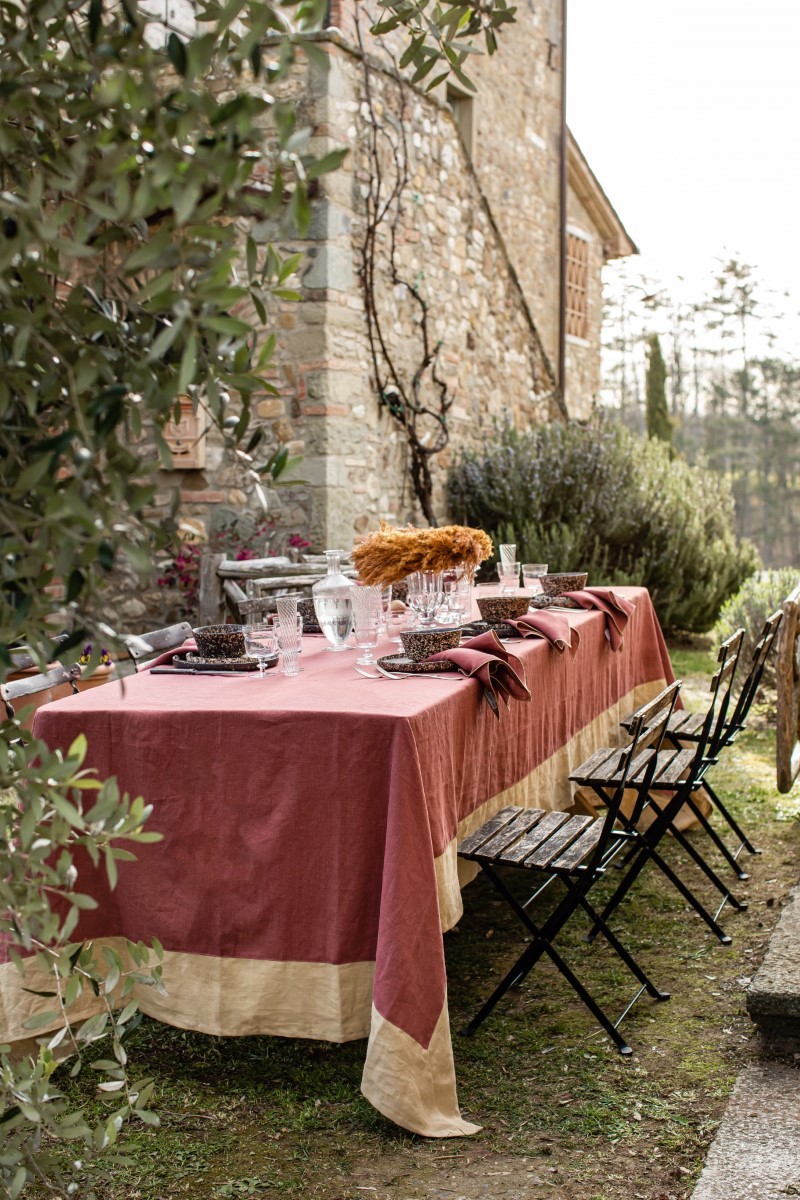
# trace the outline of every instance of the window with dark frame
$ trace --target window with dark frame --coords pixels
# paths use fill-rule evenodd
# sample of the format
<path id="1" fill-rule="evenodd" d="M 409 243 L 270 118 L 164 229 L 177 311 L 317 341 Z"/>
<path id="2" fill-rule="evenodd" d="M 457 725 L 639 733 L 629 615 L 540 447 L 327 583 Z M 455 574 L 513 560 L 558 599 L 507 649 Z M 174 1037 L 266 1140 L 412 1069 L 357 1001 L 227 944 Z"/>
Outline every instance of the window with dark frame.
<path id="1" fill-rule="evenodd" d="M 566 334 L 586 341 L 588 329 L 587 296 L 588 272 L 588 243 L 586 239 L 568 232 L 566 248 Z"/>

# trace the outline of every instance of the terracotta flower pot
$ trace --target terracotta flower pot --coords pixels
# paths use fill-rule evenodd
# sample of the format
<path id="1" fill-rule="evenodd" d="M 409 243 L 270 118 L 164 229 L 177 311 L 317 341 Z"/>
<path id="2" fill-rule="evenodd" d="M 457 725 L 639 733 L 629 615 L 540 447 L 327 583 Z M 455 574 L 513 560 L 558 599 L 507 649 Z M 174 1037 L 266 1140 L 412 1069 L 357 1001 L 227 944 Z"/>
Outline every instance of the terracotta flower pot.
<path id="1" fill-rule="evenodd" d="M 114 664 L 100 664 L 87 674 L 87 667 L 81 667 L 81 675 L 77 678 L 76 683 L 79 692 L 104 684 L 112 678 L 115 669 Z"/>

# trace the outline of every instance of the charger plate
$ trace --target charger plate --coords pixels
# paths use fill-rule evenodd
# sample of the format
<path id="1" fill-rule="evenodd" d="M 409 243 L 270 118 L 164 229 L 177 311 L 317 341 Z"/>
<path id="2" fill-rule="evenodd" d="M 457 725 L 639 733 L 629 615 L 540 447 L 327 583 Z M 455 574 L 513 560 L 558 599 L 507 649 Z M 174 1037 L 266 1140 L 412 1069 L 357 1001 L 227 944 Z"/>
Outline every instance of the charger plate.
<path id="1" fill-rule="evenodd" d="M 473 637 L 493 630 L 501 639 L 518 639 L 521 635 L 511 626 L 504 622 L 489 622 L 482 620 L 476 619 L 463 627 L 463 635 L 467 637 Z"/>
<path id="2" fill-rule="evenodd" d="M 245 656 L 233 658 L 207 659 L 190 652 L 183 655 L 175 655 L 172 661 L 174 667 L 195 671 L 229 671 L 258 670 L 258 661 L 255 657 Z M 274 666 L 278 660 L 277 653 L 266 660 L 267 667 Z"/>
<path id="3" fill-rule="evenodd" d="M 575 610 L 582 611 L 582 606 L 575 600 L 558 595 L 558 596 L 535 595 L 530 599 L 529 609 L 551 608 Z"/>
<path id="4" fill-rule="evenodd" d="M 378 664 L 385 670 L 390 672 L 394 671 L 406 674 L 422 674 L 437 673 L 458 670 L 457 665 L 449 660 L 439 660 L 432 662 L 421 662 L 415 661 L 403 654 L 394 654 L 377 658 Z"/>

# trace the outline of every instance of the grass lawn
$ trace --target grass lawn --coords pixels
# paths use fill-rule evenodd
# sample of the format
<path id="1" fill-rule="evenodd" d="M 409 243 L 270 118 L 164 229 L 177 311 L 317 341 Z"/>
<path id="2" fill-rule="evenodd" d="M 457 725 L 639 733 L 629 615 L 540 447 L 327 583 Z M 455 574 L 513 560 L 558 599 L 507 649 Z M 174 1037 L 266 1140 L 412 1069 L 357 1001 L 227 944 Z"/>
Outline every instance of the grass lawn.
<path id="1" fill-rule="evenodd" d="M 404 1133 L 376 1113 L 358 1093 L 365 1043 L 339 1045 L 277 1039 L 214 1039 L 145 1021 L 130 1040 L 129 1052 L 135 1073 L 155 1076 L 161 1128 L 137 1127 L 126 1140 L 134 1163 L 103 1192 L 104 1200 L 285 1196 L 340 1200 L 473 1200 L 506 1197 L 518 1200 L 681 1200 L 689 1196 L 737 1073 L 760 1049 L 744 1007 L 744 990 L 761 957 L 788 891 L 800 876 L 797 817 L 800 794 L 780 798 L 775 791 L 774 734 L 767 721 L 758 719 L 715 771 L 716 784 L 764 852 L 747 860 L 752 878 L 738 887 L 750 906 L 744 914 L 725 909 L 722 920 L 734 943 L 723 948 L 658 875 L 648 867 L 615 925 L 656 983 L 673 994 L 668 1004 L 641 999 L 623 1027 L 636 1054 L 623 1061 L 563 980 L 549 965 L 540 964 L 520 989 L 511 992 L 472 1040 L 456 1033 L 519 952 L 524 931 L 480 878 L 465 891 L 465 917 L 445 941 L 461 1111 L 484 1127 L 474 1138 L 430 1141 Z M 621 1011 L 634 989 L 630 977 L 603 945 L 587 946 L 578 920 L 574 932 L 561 941 L 566 955 L 613 1012 Z M 691 705 L 701 699 L 713 664 L 704 650 L 678 649 L 672 658 Z M 67 1087 L 94 1105 L 89 1071 Z M 714 908 L 709 887 L 697 887 Z M 681 863 L 688 882 L 697 876 Z M 673 863 L 681 857 L 668 845 Z"/>

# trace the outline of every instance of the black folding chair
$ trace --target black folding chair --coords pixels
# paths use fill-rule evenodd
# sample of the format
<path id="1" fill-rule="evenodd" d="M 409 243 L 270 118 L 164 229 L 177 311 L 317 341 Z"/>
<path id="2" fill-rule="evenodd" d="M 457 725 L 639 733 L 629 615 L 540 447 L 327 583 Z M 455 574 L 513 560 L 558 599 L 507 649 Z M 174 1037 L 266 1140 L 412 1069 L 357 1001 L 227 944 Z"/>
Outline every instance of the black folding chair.
<path id="1" fill-rule="evenodd" d="M 629 835 L 615 825 L 625 790 L 632 787 L 646 796 L 656 769 L 660 744 L 680 686 L 677 682 L 634 715 L 631 742 L 613 753 L 613 769 L 609 779 L 612 794 L 606 798 L 607 810 L 602 818 L 514 807 L 505 808 L 462 842 L 457 851 L 461 857 L 479 863 L 498 892 L 507 901 L 532 936 L 529 944 L 463 1033 L 471 1036 L 512 986 L 521 982 L 544 954 L 549 957 L 624 1056 L 633 1053 L 617 1028 L 644 990 L 656 1000 L 667 1000 L 670 995 L 657 989 L 588 899 L 589 891 L 605 874 L 610 863 L 627 843 Z M 576 911 L 583 910 L 637 980 L 640 987 L 617 1020 L 613 1023 L 552 943 Z M 497 868 L 508 866 L 546 876 L 526 902 L 520 903 L 497 873 Z M 537 925 L 526 910 L 555 880 L 560 880 L 566 892 L 543 923 Z"/>
<path id="2" fill-rule="evenodd" d="M 140 635 L 127 635 L 122 639 L 130 659 L 138 671 L 147 661 L 168 650 L 179 647 L 188 639 L 193 638 L 193 631 L 189 622 L 182 622 Z"/>
<path id="3" fill-rule="evenodd" d="M 664 770 L 656 769 L 651 785 L 651 794 L 643 798 L 626 824 L 634 839 L 626 875 L 603 910 L 603 918 L 608 919 L 649 860 L 656 864 L 724 945 L 732 940 L 718 924 L 718 918 L 726 902 L 739 911 L 747 909 L 747 902 L 737 898 L 698 849 L 677 826 L 676 819 L 684 804 L 688 806 L 717 845 L 720 839 L 693 798 L 693 793 L 703 787 L 706 773 L 717 760 L 728 718 L 732 685 L 744 632 L 740 630 L 721 644 L 718 655 L 719 666 L 711 681 L 711 702 L 703 718 L 694 747 L 680 748 L 680 740 L 669 752 L 675 757 Z M 712 915 L 658 851 L 659 842 L 668 832 L 679 843 L 689 857 L 723 897 Z M 652 821 L 646 829 L 640 828 L 640 819 L 649 808 Z M 602 790 L 592 778 L 584 781 L 603 799 Z M 633 718 L 627 718 L 622 724 L 629 729 Z M 662 794 L 657 800 L 652 794 L 653 790 Z"/>
<path id="4" fill-rule="evenodd" d="M 783 610 L 777 610 L 767 619 L 753 651 L 750 668 L 740 689 L 732 714 L 723 724 L 717 753 L 733 743 L 738 735 L 745 729 L 748 715 L 758 691 L 767 661 L 774 645 L 783 616 Z M 720 852 L 742 881 L 750 877 L 737 861 L 744 848 L 751 854 L 761 853 L 751 842 L 705 776 L 701 787 L 710 802 L 739 840 L 738 846 L 732 851 L 711 826 L 705 814 L 692 804 L 692 810 Z M 667 730 L 667 736 L 673 745 L 697 743 L 702 727 L 702 714 L 690 714 L 675 711 Z"/>
<path id="5" fill-rule="evenodd" d="M 45 672 L 36 674 L 20 679 L 0 684 L 0 692 L 8 721 L 16 718 L 13 702 L 33 697 L 41 693 L 65 684 L 69 685 L 73 694 L 79 692 L 75 680 L 80 674 L 80 668 L 75 665 L 69 668 L 64 668 L 60 664 Z"/>

